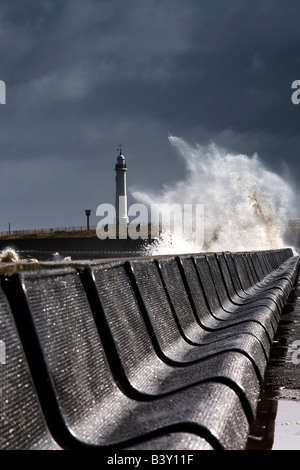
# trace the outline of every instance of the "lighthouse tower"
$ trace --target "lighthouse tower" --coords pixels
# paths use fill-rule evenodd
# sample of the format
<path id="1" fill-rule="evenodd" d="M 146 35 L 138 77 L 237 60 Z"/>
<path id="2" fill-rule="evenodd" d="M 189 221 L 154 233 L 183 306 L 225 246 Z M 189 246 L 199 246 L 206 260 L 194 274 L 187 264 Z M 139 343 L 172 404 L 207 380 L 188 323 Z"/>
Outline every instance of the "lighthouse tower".
<path id="1" fill-rule="evenodd" d="M 127 229 L 127 226 L 129 221 L 127 211 L 127 202 L 126 179 L 126 173 L 127 169 L 125 159 L 123 155 L 121 150 L 121 146 L 119 146 L 119 153 L 115 167 L 116 175 L 115 179 L 116 183 L 116 206 L 115 204 L 116 212 L 116 225 Z"/>

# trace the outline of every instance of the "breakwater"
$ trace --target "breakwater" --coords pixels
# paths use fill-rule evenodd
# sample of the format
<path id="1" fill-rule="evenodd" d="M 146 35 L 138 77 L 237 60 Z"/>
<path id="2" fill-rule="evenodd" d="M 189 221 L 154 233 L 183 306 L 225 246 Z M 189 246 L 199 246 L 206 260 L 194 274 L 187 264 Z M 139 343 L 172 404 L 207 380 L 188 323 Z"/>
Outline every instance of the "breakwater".
<path id="1" fill-rule="evenodd" d="M 77 259 L 102 258 L 122 257 L 138 256 L 145 247 L 154 242 L 154 240 L 132 239 L 128 238 L 123 240 L 121 239 L 110 239 L 102 240 L 96 237 L 83 238 L 79 237 L 49 238 L 30 238 L 0 239 L 0 251 L 8 247 L 12 248 L 17 252 L 24 253 L 27 255 L 39 255 L 49 260 L 49 255 L 57 252 L 63 256 Z"/>
<path id="2" fill-rule="evenodd" d="M 268 251 L 244 253 L 216 253 L 188 256 L 139 257 L 131 259 L 99 260 L 83 263 L 74 262 L 66 266 L 38 263 L 10 274 L 10 265 L 2 268 L 0 295 L 0 319 L 1 343 L 5 352 L 1 360 L 2 419 L 0 423 L 0 449 L 99 449 L 110 452 L 115 449 L 139 450 L 144 449 L 200 450 L 209 449 L 245 449 L 250 427 L 255 419 L 258 399 L 272 343 L 285 305 L 298 277 L 299 258 L 289 249 Z"/>

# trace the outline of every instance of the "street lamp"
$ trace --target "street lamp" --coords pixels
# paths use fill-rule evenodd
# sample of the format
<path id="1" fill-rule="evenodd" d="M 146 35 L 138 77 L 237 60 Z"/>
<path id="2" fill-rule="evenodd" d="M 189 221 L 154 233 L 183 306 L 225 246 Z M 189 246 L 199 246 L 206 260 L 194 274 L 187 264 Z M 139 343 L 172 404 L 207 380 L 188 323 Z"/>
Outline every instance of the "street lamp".
<path id="1" fill-rule="evenodd" d="M 87 228 L 88 232 L 90 230 L 89 221 L 89 217 L 91 213 L 91 210 L 85 210 L 85 213 L 87 217 Z"/>

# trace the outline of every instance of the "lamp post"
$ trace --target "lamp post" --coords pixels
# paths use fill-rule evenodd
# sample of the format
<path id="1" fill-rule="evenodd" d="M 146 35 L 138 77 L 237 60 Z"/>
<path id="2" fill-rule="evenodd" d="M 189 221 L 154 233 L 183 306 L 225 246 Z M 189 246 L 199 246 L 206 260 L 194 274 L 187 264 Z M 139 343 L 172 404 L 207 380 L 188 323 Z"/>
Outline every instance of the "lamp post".
<path id="1" fill-rule="evenodd" d="M 88 232 L 90 230 L 89 221 L 89 217 L 91 213 L 91 210 L 85 210 L 85 213 L 87 217 L 87 228 Z"/>

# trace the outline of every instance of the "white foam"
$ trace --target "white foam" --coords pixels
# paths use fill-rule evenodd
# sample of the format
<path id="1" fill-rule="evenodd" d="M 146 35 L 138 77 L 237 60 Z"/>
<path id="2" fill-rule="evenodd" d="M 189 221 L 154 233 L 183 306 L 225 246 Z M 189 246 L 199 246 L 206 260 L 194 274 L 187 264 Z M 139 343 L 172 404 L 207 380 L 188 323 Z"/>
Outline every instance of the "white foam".
<path id="1" fill-rule="evenodd" d="M 19 256 L 17 252 L 13 249 L 9 247 L 6 247 L 0 254 L 0 262 L 18 262 L 19 260 Z"/>
<path id="2" fill-rule="evenodd" d="M 149 206 L 153 204 L 204 204 L 205 209 L 204 224 L 204 246 L 197 245 L 191 234 L 178 238 L 175 233 L 166 232 L 161 235 L 154 246 L 150 247 L 147 254 L 189 253 L 203 251 L 240 251 L 273 249 L 282 248 L 285 244 L 283 237 L 287 221 L 290 217 L 291 208 L 294 204 L 294 193 L 291 185 L 282 177 L 267 169 L 257 155 L 250 156 L 231 153 L 213 143 L 206 146 L 197 145 L 193 147 L 179 137 L 169 136 L 170 142 L 177 150 L 185 163 L 186 173 L 183 179 L 172 185 L 167 185 L 157 194 L 150 191 L 134 191 L 133 196 L 139 201 Z"/>

